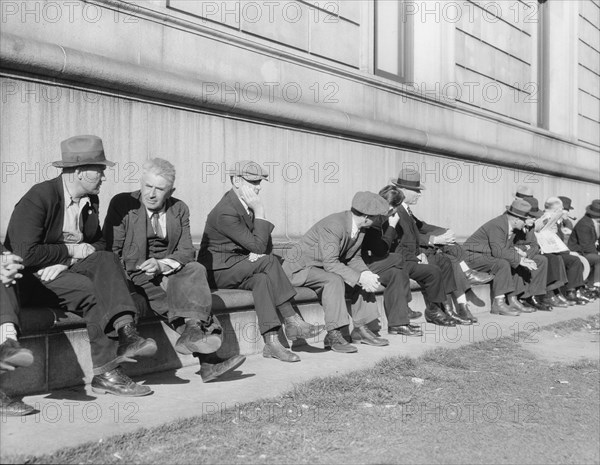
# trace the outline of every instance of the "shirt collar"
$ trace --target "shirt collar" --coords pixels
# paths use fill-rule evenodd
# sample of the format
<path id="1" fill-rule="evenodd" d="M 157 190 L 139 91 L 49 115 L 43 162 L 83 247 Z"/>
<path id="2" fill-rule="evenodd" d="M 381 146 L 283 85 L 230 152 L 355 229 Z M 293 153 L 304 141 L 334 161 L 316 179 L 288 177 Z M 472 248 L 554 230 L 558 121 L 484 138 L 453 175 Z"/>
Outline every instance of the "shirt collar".
<path id="1" fill-rule="evenodd" d="M 149 218 L 151 218 L 154 213 L 158 213 L 159 214 L 159 218 L 165 215 L 166 214 L 166 210 L 164 206 L 160 211 L 152 211 L 146 208 L 146 211 Z"/>
<path id="2" fill-rule="evenodd" d="M 77 202 L 75 201 L 70 192 L 66 183 L 64 176 L 61 176 L 63 186 L 65 202 L 66 205 L 69 206 L 73 204 L 78 204 L 81 208 L 87 204 L 91 204 L 91 202 L 88 195 L 85 195 L 79 198 Z"/>

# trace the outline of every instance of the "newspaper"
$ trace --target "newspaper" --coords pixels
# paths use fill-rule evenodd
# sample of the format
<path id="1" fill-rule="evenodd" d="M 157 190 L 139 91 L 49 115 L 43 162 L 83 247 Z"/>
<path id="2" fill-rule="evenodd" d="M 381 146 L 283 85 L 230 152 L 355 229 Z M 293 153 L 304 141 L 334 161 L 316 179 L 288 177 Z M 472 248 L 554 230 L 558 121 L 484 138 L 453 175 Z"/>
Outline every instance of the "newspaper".
<path id="1" fill-rule="evenodd" d="M 554 231 L 543 229 L 535 234 L 542 253 L 547 254 L 553 253 L 568 252 L 569 249 Z"/>

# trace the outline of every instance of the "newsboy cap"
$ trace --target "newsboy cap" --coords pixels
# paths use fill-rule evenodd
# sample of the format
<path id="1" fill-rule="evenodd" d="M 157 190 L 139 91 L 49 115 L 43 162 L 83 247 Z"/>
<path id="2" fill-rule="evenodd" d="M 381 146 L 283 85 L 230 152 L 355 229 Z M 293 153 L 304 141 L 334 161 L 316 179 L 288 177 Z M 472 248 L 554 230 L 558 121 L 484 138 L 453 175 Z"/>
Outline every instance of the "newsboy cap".
<path id="1" fill-rule="evenodd" d="M 114 166 L 115 163 L 108 161 L 105 157 L 102 140 L 98 137 L 93 135 L 80 135 L 72 137 L 61 142 L 61 146 L 62 160 L 53 162 L 52 165 L 59 168 L 75 167 L 85 165 L 95 165 Z"/>
<path id="2" fill-rule="evenodd" d="M 255 181 L 264 180 L 268 179 L 268 172 L 263 169 L 261 165 L 255 162 L 248 160 L 240 160 L 242 161 L 237 161 L 231 164 L 228 169 L 228 176 L 238 176 L 242 177 L 248 181 Z"/>
<path id="3" fill-rule="evenodd" d="M 352 208 L 357 211 L 365 215 L 382 215 L 388 212 L 389 206 L 386 200 L 377 194 L 367 191 L 362 192 L 356 192 L 352 201 Z"/>
<path id="4" fill-rule="evenodd" d="M 530 203 L 522 199 L 517 198 L 513 201 L 511 205 L 506 207 L 506 212 L 511 215 L 519 218 L 525 220 L 530 215 L 531 207 Z"/>
<path id="5" fill-rule="evenodd" d="M 527 199 L 525 198 L 533 197 L 533 193 L 532 189 L 527 186 L 525 186 L 521 185 L 520 187 L 519 185 L 516 191 L 515 197 L 520 198 Z"/>

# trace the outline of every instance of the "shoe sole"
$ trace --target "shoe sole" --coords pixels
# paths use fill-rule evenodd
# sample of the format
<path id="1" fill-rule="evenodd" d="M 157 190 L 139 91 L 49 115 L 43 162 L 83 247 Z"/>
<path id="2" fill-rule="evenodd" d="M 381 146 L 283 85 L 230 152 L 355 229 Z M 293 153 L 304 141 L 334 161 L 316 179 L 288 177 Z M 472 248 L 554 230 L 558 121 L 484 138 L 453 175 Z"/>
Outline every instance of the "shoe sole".
<path id="1" fill-rule="evenodd" d="M 29 366 L 33 363 L 34 359 L 33 354 L 29 351 L 24 351 L 22 350 L 17 353 L 4 359 L 3 362 L 4 363 L 11 365 L 15 367 L 25 367 Z"/>
<path id="2" fill-rule="evenodd" d="M 152 339 L 147 339 L 145 344 L 138 349 L 134 351 L 127 351 L 123 354 L 119 356 L 125 359 L 130 359 L 136 357 L 153 356 L 157 351 L 157 346 L 156 342 Z"/>
<path id="3" fill-rule="evenodd" d="M 240 361 L 239 359 L 236 363 L 226 370 L 222 372 L 214 374 L 205 378 L 203 377 L 202 379 L 204 383 L 210 382 L 219 377 L 234 370 L 240 366 L 246 361 L 246 357 L 244 356 L 240 356 Z"/>
<path id="4" fill-rule="evenodd" d="M 110 394 L 121 397 L 141 397 L 149 395 L 153 393 L 153 392 L 154 391 L 150 390 L 148 392 L 141 394 L 128 394 L 116 393 L 104 388 L 91 387 L 92 391 L 93 392 L 97 394 Z"/>
<path id="5" fill-rule="evenodd" d="M 193 353 L 210 354 L 215 352 L 221 347 L 222 343 L 222 339 L 217 335 L 210 335 L 205 338 L 201 341 L 196 343 L 190 342 L 182 344 L 175 344 L 175 350 L 179 353 L 183 355 L 189 355 Z"/>
<path id="6" fill-rule="evenodd" d="M 36 411 L 34 407 L 27 405 L 29 408 L 22 410 L 17 411 L 10 409 L 0 409 L 0 417 L 5 417 L 9 416 L 14 417 L 19 417 L 29 415 Z"/>
<path id="7" fill-rule="evenodd" d="M 283 362 L 292 363 L 301 361 L 300 357 L 290 352 L 290 353 L 296 357 L 297 358 L 295 358 L 291 360 L 286 360 L 279 357 L 278 357 L 270 352 L 271 351 L 265 352 L 263 349 L 263 357 L 266 358 L 271 358 L 282 361 Z"/>
<path id="8" fill-rule="evenodd" d="M 370 341 L 363 339 L 358 339 L 352 338 L 352 342 L 357 344 L 359 343 L 363 344 L 377 347 L 381 347 L 389 345 L 389 341 L 387 341 L 383 343 L 378 343 Z"/>
<path id="9" fill-rule="evenodd" d="M 341 349 L 337 349 L 331 346 L 325 346 L 323 347 L 327 350 L 330 350 L 337 353 L 354 353 L 358 352 L 358 348 L 354 347 L 354 348 L 339 350 Z"/>
<path id="10" fill-rule="evenodd" d="M 456 325 L 456 323 L 446 324 L 440 322 L 436 322 L 429 320 L 426 319 L 426 322 L 429 323 L 440 326 L 453 327 L 457 326 Z"/>

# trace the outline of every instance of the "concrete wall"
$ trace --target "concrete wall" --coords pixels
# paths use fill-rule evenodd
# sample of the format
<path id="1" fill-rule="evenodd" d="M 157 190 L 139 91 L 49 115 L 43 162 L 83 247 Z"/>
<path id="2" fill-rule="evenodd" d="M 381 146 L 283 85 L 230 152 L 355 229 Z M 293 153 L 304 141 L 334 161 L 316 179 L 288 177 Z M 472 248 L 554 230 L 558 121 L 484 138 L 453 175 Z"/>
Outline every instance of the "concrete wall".
<path id="1" fill-rule="evenodd" d="M 72 135 L 90 133 L 103 137 L 108 157 L 119 164 L 109 172 L 100 198 L 104 207 L 114 193 L 137 188 L 140 164 L 150 156 L 168 157 L 178 168 L 177 195 L 191 206 L 193 236 L 200 238 L 206 214 L 228 187 L 222 171 L 227 161 L 249 158 L 268 165 L 273 180 L 264 187 L 268 216 L 276 225 L 275 236 L 298 236 L 324 215 L 347 208 L 357 190 L 378 190 L 405 165 L 420 167 L 427 189 L 416 211 L 431 222 L 451 226 L 463 237 L 504 208 L 519 184 L 530 184 L 540 201 L 551 195 L 567 195 L 573 198 L 578 217 L 593 198 L 598 198 L 599 156 L 590 130 L 578 123 L 578 86 L 582 76 L 567 70 L 558 75 L 574 82 L 560 97 L 568 103 L 554 109 L 556 131 L 537 128 L 537 102 L 527 102 L 521 89 L 517 105 L 506 99 L 479 99 L 477 105 L 451 95 L 452 88 L 466 89 L 474 75 L 487 76 L 476 90 L 491 82 L 509 84 L 537 76 L 535 33 L 525 23 L 509 24 L 512 12 L 504 7 L 496 23 L 486 19 L 449 21 L 450 12 L 435 2 L 412 3 L 415 25 L 414 86 L 403 85 L 373 75 L 373 2 L 300 2 L 277 2 L 275 7 L 256 2 L 263 15 L 304 11 L 308 22 L 301 27 L 295 22 L 263 19 L 259 30 L 247 16 L 214 12 L 208 20 L 207 8 L 236 8 L 237 2 L 146 1 L 135 4 L 110 0 L 84 2 L 2 2 L 1 138 L 0 235 L 4 234 L 14 204 L 32 183 L 55 176 L 49 162 L 60 158 L 59 142 Z M 579 51 L 577 40 L 563 39 L 565 58 L 576 62 Z M 586 14 L 573 3 L 569 30 L 579 27 L 577 19 Z M 574 122 L 566 126 L 556 123 L 566 118 Z"/>

